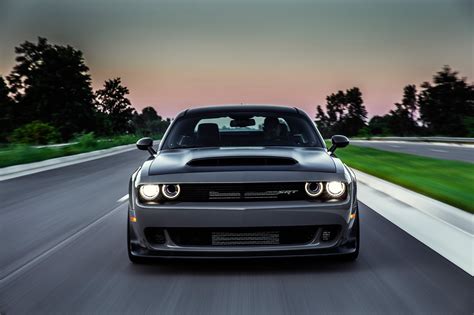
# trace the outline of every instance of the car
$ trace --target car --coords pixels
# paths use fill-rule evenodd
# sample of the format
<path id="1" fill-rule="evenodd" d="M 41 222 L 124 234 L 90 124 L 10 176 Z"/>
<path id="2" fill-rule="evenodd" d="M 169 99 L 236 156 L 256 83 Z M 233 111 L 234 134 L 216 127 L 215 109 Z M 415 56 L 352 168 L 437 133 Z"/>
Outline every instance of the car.
<path id="1" fill-rule="evenodd" d="M 155 151 L 153 139 L 144 137 L 137 142 L 138 149 L 148 151 L 150 156 L 131 176 L 129 187 L 128 231 L 127 246 L 129 258 L 135 264 L 158 258 L 263 258 L 297 256 L 336 256 L 348 260 L 355 260 L 359 253 L 359 220 L 356 179 L 354 173 L 335 154 L 335 150 L 349 145 L 348 137 L 337 135 L 332 137 L 332 146 L 328 149 L 314 122 L 301 109 L 272 105 L 227 105 L 195 108 L 182 111 L 172 122 Z"/>

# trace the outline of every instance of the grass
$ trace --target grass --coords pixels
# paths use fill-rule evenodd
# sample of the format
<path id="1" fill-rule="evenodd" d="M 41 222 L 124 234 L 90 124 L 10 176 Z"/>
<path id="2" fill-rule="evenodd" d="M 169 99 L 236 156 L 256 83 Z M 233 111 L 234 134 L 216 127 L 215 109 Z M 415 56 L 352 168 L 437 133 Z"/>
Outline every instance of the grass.
<path id="1" fill-rule="evenodd" d="M 364 147 L 350 146 L 336 151 L 337 156 L 345 163 L 351 167 L 399 185 L 469 212 L 474 214 L 474 164 L 463 162 L 437 159 L 401 153 L 396 153 Z"/>
<path id="2" fill-rule="evenodd" d="M 78 143 L 72 145 L 61 147 L 51 147 L 37 148 L 25 145 L 11 145 L 0 149 L 0 167 L 4 167 L 40 161 L 48 159 L 71 155 L 109 148 L 121 145 L 135 143 L 139 138 L 139 136 L 131 135 L 116 136 L 111 139 L 98 139 L 93 136 L 93 134 L 86 134 L 77 139 Z"/>

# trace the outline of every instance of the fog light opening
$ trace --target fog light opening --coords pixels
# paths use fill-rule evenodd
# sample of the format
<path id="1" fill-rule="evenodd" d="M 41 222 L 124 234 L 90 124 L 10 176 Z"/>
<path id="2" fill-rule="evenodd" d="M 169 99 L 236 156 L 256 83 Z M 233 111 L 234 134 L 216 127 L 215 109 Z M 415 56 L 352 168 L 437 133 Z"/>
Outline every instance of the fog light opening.
<path id="1" fill-rule="evenodd" d="M 321 240 L 324 241 L 329 241 L 331 237 L 331 231 L 324 230 L 322 233 Z"/>
<path id="2" fill-rule="evenodd" d="M 323 228 L 320 238 L 321 241 L 324 242 L 328 242 L 334 240 L 336 237 L 337 231 L 335 228 L 331 227 L 325 227 L 327 228 Z"/>
<path id="3" fill-rule="evenodd" d="M 164 231 L 160 231 L 160 232 L 155 234 L 153 238 L 155 244 L 165 244 L 166 238 L 163 232 Z"/>
<path id="4" fill-rule="evenodd" d="M 162 245 L 166 243 L 166 237 L 164 229 L 160 228 L 146 228 L 145 230 L 145 234 L 148 242 L 152 245 Z"/>

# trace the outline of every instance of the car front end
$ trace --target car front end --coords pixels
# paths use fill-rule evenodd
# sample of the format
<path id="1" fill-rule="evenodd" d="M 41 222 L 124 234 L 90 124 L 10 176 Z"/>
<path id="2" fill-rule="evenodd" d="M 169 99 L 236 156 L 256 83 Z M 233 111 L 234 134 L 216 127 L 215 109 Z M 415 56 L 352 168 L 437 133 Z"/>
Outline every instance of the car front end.
<path id="1" fill-rule="evenodd" d="M 359 229 L 356 184 L 353 172 L 323 146 L 313 147 L 264 146 L 260 147 L 221 147 L 178 148 L 171 150 L 160 150 L 147 161 L 131 176 L 129 193 L 128 236 L 129 255 L 132 261 L 154 257 L 181 258 L 218 258 L 335 255 L 357 258 L 359 243 Z"/>

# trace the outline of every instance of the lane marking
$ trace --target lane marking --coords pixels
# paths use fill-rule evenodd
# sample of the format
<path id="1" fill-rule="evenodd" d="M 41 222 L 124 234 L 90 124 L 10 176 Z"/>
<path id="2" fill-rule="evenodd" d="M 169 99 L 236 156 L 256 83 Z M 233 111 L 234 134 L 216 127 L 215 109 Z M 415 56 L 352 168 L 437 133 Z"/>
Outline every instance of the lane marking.
<path id="1" fill-rule="evenodd" d="M 121 203 L 127 200 L 128 200 L 129 195 L 127 194 L 116 201 L 119 203 Z"/>
<path id="2" fill-rule="evenodd" d="M 49 249 L 40 254 L 12 271 L 7 275 L 0 279 L 0 286 L 2 286 L 17 276 L 33 267 L 37 262 L 39 262 L 51 254 L 62 248 L 75 240 L 84 234 L 92 228 L 120 210 L 124 204 L 120 204 L 94 221 L 88 224 L 71 235 L 67 237 Z"/>
<path id="3" fill-rule="evenodd" d="M 395 148 L 399 148 L 402 146 L 396 145 L 388 145 L 391 147 Z"/>
<path id="4" fill-rule="evenodd" d="M 440 152 L 444 153 L 449 152 L 445 150 L 433 149 L 429 149 L 432 151 L 436 152 Z"/>

